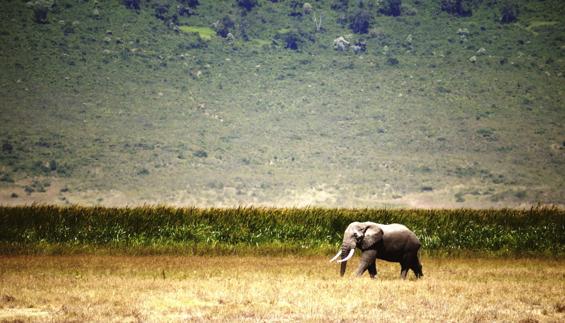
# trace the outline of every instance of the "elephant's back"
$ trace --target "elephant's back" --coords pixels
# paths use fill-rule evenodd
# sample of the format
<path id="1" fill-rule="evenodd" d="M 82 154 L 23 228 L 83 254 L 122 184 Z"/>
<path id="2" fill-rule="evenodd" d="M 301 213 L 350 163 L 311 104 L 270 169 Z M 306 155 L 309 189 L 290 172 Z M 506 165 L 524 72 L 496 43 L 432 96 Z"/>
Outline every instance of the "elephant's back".
<path id="1" fill-rule="evenodd" d="M 394 241 L 394 244 L 401 245 L 403 249 L 419 249 L 420 245 L 421 245 L 419 240 L 415 234 L 405 226 L 401 224 L 396 223 L 392 224 L 381 224 L 380 226 L 383 231 L 383 241 Z"/>
<path id="2" fill-rule="evenodd" d="M 391 224 L 381 224 L 379 225 L 382 230 L 384 235 L 394 235 L 400 233 L 405 234 L 408 232 L 412 233 L 411 232 L 407 227 L 401 224 L 395 223 Z"/>

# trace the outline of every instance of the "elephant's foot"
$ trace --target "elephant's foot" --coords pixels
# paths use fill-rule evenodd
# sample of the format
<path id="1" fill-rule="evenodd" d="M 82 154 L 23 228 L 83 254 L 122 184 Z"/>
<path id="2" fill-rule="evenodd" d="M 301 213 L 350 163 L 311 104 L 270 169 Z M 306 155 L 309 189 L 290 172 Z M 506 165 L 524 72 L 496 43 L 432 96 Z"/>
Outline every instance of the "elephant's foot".
<path id="1" fill-rule="evenodd" d="M 406 270 L 402 270 L 400 274 L 400 278 L 404 280 L 406 279 L 408 270 L 407 268 Z"/>

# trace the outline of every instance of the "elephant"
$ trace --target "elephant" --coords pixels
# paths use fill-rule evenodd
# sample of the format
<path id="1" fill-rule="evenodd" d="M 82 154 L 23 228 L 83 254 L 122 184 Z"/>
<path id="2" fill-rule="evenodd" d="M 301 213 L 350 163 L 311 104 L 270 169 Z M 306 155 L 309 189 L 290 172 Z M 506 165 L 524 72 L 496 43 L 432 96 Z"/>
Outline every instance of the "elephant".
<path id="1" fill-rule="evenodd" d="M 345 273 L 347 261 L 352 258 L 356 248 L 358 248 L 362 251 L 360 264 L 356 271 L 356 275 L 360 276 L 368 269 L 371 278 L 374 279 L 377 274 L 376 259 L 382 259 L 387 261 L 400 263 L 401 267 L 400 277 L 405 280 L 409 269 L 413 271 L 417 278 L 423 277 L 422 266 L 419 260 L 418 254 L 421 244 L 416 235 L 405 226 L 401 224 L 379 224 L 372 222 L 352 222 L 345 231 L 341 248 L 341 250 L 329 261 L 332 262 L 341 256 L 337 263 L 341 263 L 340 276 L 343 277 Z"/>

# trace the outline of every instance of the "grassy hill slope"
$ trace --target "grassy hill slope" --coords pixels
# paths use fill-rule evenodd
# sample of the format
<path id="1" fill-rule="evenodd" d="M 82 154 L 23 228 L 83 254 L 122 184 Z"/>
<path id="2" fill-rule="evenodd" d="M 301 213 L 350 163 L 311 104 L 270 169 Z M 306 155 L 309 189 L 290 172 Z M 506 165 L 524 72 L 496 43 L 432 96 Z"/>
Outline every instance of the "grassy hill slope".
<path id="1" fill-rule="evenodd" d="M 403 1 L 403 13 L 397 17 L 383 15 L 380 1 L 350 1 L 347 7 L 335 10 L 335 1 L 312 1 L 313 12 L 305 14 L 302 1 L 261 1 L 248 12 L 232 1 L 200 1 L 187 17 L 179 15 L 179 6 L 188 7 L 187 2 L 167 1 L 141 1 L 139 10 L 128 9 L 121 1 L 57 1 L 48 10 L 46 23 L 38 23 L 34 17 L 34 4 L 13 0 L 0 3 L 0 141 L 0 201 L 3 205 L 37 202 L 117 205 L 151 203 L 218 206 L 246 204 L 277 205 L 460 207 L 520 206 L 538 203 L 565 204 L 565 153 L 565 59 L 565 10 L 559 1 L 518 1 L 518 21 L 504 25 L 499 22 L 501 2 L 476 0 L 470 17 L 457 17 L 441 10 L 439 1 Z M 214 35 L 208 40 L 188 31 L 195 27 L 213 28 L 231 20 L 233 39 Z M 354 34 L 348 25 L 361 9 L 373 18 L 367 34 Z M 339 37 L 366 43 L 366 52 L 335 51 L 333 41 Z M 313 16 L 322 17 L 322 28 L 317 32 Z M 294 41 L 298 49 L 285 48 Z"/>

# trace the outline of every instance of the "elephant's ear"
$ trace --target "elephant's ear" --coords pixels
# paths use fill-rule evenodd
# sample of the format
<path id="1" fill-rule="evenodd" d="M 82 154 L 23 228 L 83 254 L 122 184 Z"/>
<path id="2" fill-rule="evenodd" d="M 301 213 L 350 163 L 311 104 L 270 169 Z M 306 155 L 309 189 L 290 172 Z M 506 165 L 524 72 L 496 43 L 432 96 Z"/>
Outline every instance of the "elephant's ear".
<path id="1" fill-rule="evenodd" d="M 371 223 L 366 226 L 364 236 L 361 247 L 362 250 L 368 249 L 372 247 L 377 243 L 382 240 L 383 236 L 383 231 L 377 224 Z"/>

